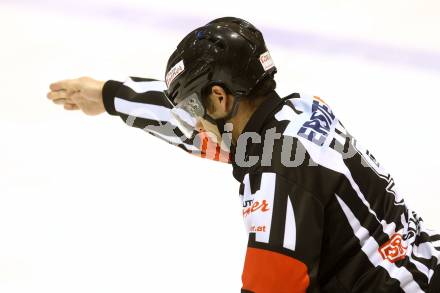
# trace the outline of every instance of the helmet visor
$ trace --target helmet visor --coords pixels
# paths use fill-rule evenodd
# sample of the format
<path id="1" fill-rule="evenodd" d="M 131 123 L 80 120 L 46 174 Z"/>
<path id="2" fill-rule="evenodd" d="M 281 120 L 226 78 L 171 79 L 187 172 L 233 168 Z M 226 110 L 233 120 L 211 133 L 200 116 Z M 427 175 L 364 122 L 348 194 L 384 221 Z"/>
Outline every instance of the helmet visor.
<path id="1" fill-rule="evenodd" d="M 201 102 L 201 101 L 196 93 L 193 93 L 179 102 L 177 105 L 175 105 L 171 111 L 171 113 L 175 119 L 178 127 L 187 138 L 190 139 L 194 137 L 197 133 L 196 127 L 198 119 L 204 117 L 205 111 L 204 107 Z"/>

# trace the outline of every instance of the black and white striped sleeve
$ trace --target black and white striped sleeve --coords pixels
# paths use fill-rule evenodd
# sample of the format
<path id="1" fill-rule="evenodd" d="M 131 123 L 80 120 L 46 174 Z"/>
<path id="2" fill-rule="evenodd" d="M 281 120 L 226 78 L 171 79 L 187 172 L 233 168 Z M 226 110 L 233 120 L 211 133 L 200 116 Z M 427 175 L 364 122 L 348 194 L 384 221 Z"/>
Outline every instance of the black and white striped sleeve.
<path id="1" fill-rule="evenodd" d="M 173 105 L 166 96 L 164 92 L 167 85 L 162 81 L 146 78 L 130 77 L 123 83 L 118 81 L 110 80 L 105 83 L 103 90 L 103 100 L 106 111 L 111 115 L 118 115 L 127 125 L 141 129 L 157 137 L 181 148 L 188 152 L 195 153 L 199 153 L 199 148 L 195 147 L 193 141 L 186 138 L 183 134 L 173 122 L 173 118 L 170 111 Z"/>
<path id="2" fill-rule="evenodd" d="M 218 149 L 216 144 L 212 147 L 209 140 L 201 134 L 189 140 L 180 130 L 177 126 L 171 112 L 173 105 L 164 92 L 166 88 L 165 82 L 148 78 L 130 77 L 124 82 L 110 80 L 106 82 L 103 88 L 103 101 L 107 114 L 119 116 L 127 125 L 141 129 L 154 136 L 166 141 L 171 144 L 175 145 L 189 153 L 202 157 L 224 162 L 229 162 L 229 156 L 216 151 Z M 214 149 L 213 155 L 207 155 L 207 149 Z"/>

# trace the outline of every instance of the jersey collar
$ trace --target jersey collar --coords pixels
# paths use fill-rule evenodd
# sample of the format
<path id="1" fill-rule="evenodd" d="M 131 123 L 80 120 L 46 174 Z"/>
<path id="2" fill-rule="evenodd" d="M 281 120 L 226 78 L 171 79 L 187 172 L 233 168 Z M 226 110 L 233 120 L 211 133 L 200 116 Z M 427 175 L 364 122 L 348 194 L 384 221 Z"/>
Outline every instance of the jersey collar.
<path id="1" fill-rule="evenodd" d="M 269 95 L 255 111 L 244 128 L 242 134 L 248 132 L 257 133 L 263 135 L 264 127 L 268 120 L 273 117 L 275 110 L 286 100 L 281 98 L 275 91 Z M 234 147 L 232 151 L 233 177 L 240 182 L 242 181 L 245 174 L 248 173 L 250 168 L 245 168 L 238 166 L 235 162 L 235 151 L 236 147 Z M 248 144 L 246 147 L 246 154 L 248 154 L 251 147 L 255 147 L 255 144 Z"/>
<path id="2" fill-rule="evenodd" d="M 255 132 L 260 134 L 267 119 L 274 111 L 283 101 L 277 93 L 274 91 L 269 94 L 267 98 L 263 102 L 255 111 L 244 128 L 242 133 L 251 132 Z"/>

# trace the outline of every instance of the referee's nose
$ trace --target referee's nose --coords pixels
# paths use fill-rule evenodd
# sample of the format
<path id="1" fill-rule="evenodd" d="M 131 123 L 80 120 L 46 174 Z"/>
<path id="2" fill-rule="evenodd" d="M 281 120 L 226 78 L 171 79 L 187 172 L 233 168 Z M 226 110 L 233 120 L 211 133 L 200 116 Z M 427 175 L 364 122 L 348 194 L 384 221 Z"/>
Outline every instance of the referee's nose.
<path id="1" fill-rule="evenodd" d="M 216 136 L 218 142 L 220 143 L 222 139 L 220 132 L 217 125 L 212 123 L 209 121 L 200 117 L 197 121 L 196 124 L 196 130 L 199 132 L 209 132 Z"/>
<path id="2" fill-rule="evenodd" d="M 199 132 L 204 132 L 205 130 L 203 124 L 203 122 L 201 120 L 204 118 L 199 118 L 196 123 L 196 130 Z"/>

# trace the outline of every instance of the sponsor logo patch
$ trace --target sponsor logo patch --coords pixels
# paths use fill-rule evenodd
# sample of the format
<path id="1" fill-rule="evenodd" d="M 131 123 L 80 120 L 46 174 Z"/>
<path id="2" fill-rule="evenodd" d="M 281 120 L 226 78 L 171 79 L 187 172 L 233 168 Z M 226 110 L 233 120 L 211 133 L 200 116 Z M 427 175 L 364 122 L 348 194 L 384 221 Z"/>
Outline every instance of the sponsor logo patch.
<path id="1" fill-rule="evenodd" d="M 173 80 L 184 71 L 184 65 L 183 60 L 182 60 L 175 65 L 174 65 L 166 75 L 166 81 L 167 87 L 169 87 Z"/>
<path id="2" fill-rule="evenodd" d="M 305 122 L 298 132 L 298 136 L 302 137 L 320 146 L 324 144 L 330 132 L 331 127 L 335 120 L 335 116 L 329 107 L 320 99 L 320 98 L 316 97 L 313 101 L 312 108 L 312 114 L 309 120 Z"/>
<path id="3" fill-rule="evenodd" d="M 394 234 L 390 239 L 379 248 L 379 251 L 381 255 L 384 260 L 387 260 L 392 263 L 395 263 L 396 261 L 404 259 L 406 256 L 407 247 L 403 244 L 403 240 L 402 235 L 398 234 Z"/>
<path id="4" fill-rule="evenodd" d="M 262 200 L 261 202 L 257 201 L 253 202 L 251 206 L 248 207 L 243 209 L 243 217 L 245 218 L 255 212 L 259 211 L 264 213 L 265 212 L 269 211 L 269 205 L 266 200 Z"/>
<path id="5" fill-rule="evenodd" d="M 266 71 L 274 67 L 275 66 L 272 58 L 269 52 L 264 52 L 266 53 L 261 54 L 259 60 L 260 58 L 260 63 L 261 63 L 265 71 Z"/>
<path id="6" fill-rule="evenodd" d="M 250 231 L 248 232 L 252 233 L 261 232 L 266 232 L 266 226 L 264 225 L 258 226 L 254 225 L 250 227 Z"/>

